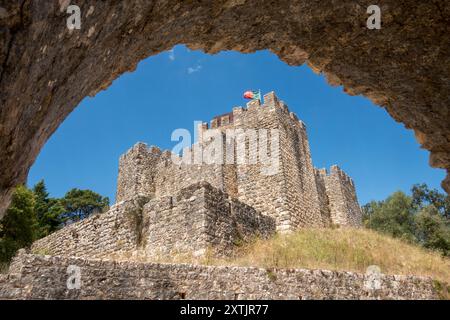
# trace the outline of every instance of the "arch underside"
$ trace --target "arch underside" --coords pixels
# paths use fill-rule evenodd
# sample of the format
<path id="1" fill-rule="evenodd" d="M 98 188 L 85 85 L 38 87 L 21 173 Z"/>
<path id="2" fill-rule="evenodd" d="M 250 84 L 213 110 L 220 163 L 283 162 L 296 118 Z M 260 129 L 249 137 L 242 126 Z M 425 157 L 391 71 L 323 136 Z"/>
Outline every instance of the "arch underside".
<path id="1" fill-rule="evenodd" d="M 429 165 L 450 170 L 450 117 L 449 113 L 450 77 L 450 3 L 444 0 L 440 1 L 386 0 L 378 1 L 382 12 L 382 30 L 369 30 L 366 26 L 367 8 L 374 1 L 326 0 L 280 1 L 246 0 L 183 1 L 179 0 L 139 1 L 112 1 L 84 0 L 75 1 L 82 11 L 82 29 L 70 31 L 66 26 L 66 8 L 70 1 L 0 0 L 0 217 L 9 203 L 11 193 L 15 185 L 25 182 L 29 170 L 43 145 L 71 111 L 87 96 L 93 96 L 110 85 L 112 81 L 125 72 L 134 70 L 139 61 L 180 44 L 212 54 L 225 50 L 234 50 L 245 53 L 268 49 L 289 65 L 299 65 L 306 63 L 316 72 L 325 74 L 330 85 L 342 85 L 349 95 L 364 95 L 381 107 L 385 108 L 392 117 L 414 131 L 420 146 L 432 152 Z M 449 175 L 442 184 L 446 192 L 450 191 Z"/>

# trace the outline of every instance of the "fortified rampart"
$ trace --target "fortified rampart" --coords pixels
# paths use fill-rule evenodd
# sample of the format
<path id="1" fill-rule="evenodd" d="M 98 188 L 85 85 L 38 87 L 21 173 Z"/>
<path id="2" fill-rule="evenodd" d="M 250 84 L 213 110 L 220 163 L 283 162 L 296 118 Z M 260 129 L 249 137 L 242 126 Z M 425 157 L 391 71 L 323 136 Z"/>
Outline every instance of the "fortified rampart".
<path id="1" fill-rule="evenodd" d="M 216 255 L 229 255 L 235 245 L 256 237 L 267 237 L 278 231 L 291 231 L 301 227 L 327 227 L 333 224 L 343 226 L 360 226 L 362 218 L 353 182 L 338 166 L 333 166 L 329 174 L 323 169 L 315 169 L 312 162 L 305 124 L 281 101 L 272 93 L 264 95 L 264 105 L 258 100 L 249 101 L 246 109 L 237 107 L 230 113 L 216 117 L 211 121 L 211 127 L 206 122 L 199 125 L 199 141 L 184 150 L 182 156 L 138 143 L 120 158 L 117 193 L 117 202 L 109 211 L 72 224 L 53 234 L 36 242 L 32 247 L 35 251 L 55 255 L 102 258 L 133 252 L 138 252 L 150 257 L 184 254 L 199 256 L 204 255 L 209 249 Z"/>
<path id="2" fill-rule="evenodd" d="M 356 226 L 361 225 L 362 217 L 362 213 L 356 197 L 356 192 L 353 180 L 336 165 L 332 165 L 331 169 L 329 174 L 326 169 L 316 169 L 316 183 L 320 194 L 327 196 L 328 204 L 328 214 L 330 215 L 331 221 L 335 224 L 343 226 L 347 225 L 352 226 Z M 323 196 L 320 203 L 325 203 L 326 201 Z"/>
<path id="3" fill-rule="evenodd" d="M 169 256 L 185 255 L 204 256 L 209 252 L 217 256 L 229 256 L 237 244 L 256 238 L 266 238 L 278 231 L 291 231 L 301 227 L 361 226 L 361 209 L 358 204 L 353 180 L 336 166 L 332 166 L 330 172 L 313 166 L 305 125 L 272 92 L 264 96 L 264 105 L 258 100 L 251 101 L 246 108 L 234 108 L 232 113 L 215 117 L 210 124 L 202 123 L 199 127 L 199 141 L 179 156 L 139 142 L 120 158 L 116 204 L 108 211 L 71 224 L 32 245 L 31 251 L 42 255 L 25 254 L 23 250 L 14 260 L 7 275 L 0 275 L 0 299 L 435 299 L 440 297 L 431 278 L 377 275 L 377 288 L 373 287 L 373 276 L 340 271 L 286 269 L 282 270 L 240 267 L 213 267 L 183 264 L 138 263 L 129 261 L 118 262 L 135 254 L 152 261 Z M 68 267 L 79 268 L 81 282 L 79 288 L 68 288 Z M 218 152 L 217 145 L 221 145 L 226 152 Z"/>
<path id="4" fill-rule="evenodd" d="M 116 255 L 135 253 L 143 254 L 148 257 L 158 257 L 177 254 L 184 254 L 198 256 L 204 255 L 209 248 L 217 256 L 229 255 L 236 244 L 244 242 L 256 237 L 265 238 L 275 233 L 275 223 L 273 218 L 261 214 L 251 207 L 215 188 L 205 182 L 194 184 L 181 190 L 173 196 L 165 196 L 153 199 L 140 195 L 132 199 L 122 201 L 116 204 L 106 213 L 94 215 L 86 219 L 68 226 L 46 237 L 35 242 L 32 247 L 32 251 L 44 254 L 82 257 L 87 258 L 104 258 Z"/>
<path id="5" fill-rule="evenodd" d="M 371 275 L 339 271 L 292 269 L 266 269 L 250 267 L 207 266 L 184 264 L 166 264 L 106 261 L 68 257 L 27 255 L 22 253 L 12 263 L 9 275 L 0 275 L 0 299 L 7 299 L 213 299 L 246 300 L 288 299 L 295 300 L 324 299 L 439 299 L 439 293 L 431 278 L 408 276 L 379 275 L 375 280 L 379 285 L 379 289 L 372 286 L 374 279 Z M 67 287 L 69 266 L 76 266 L 80 272 L 80 289 L 71 289 Z"/>

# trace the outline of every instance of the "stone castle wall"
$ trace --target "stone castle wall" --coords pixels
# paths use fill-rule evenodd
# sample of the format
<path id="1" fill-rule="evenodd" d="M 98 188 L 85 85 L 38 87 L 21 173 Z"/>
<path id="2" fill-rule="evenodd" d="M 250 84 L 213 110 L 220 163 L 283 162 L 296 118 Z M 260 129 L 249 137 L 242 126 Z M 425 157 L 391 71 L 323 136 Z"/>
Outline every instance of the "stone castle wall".
<path id="1" fill-rule="evenodd" d="M 439 297 L 430 278 L 380 275 L 381 289 L 367 289 L 368 276 L 349 272 L 334 272 L 322 270 L 268 270 L 257 268 L 196 266 L 192 265 L 120 262 L 94 259 L 125 259 L 131 255 L 143 255 L 153 261 L 160 257 L 183 255 L 204 256 L 210 253 L 217 256 L 229 256 L 237 244 L 249 241 L 256 237 L 266 238 L 278 231 L 290 231 L 302 227 L 326 227 L 333 224 L 360 227 L 362 218 L 353 181 L 338 166 L 332 166 L 329 175 L 326 170 L 314 168 L 305 125 L 272 93 L 265 95 L 263 105 L 257 100 L 249 102 L 246 108 L 234 107 L 233 112 L 214 118 L 210 126 L 204 123 L 200 125 L 200 142 L 185 150 L 183 156 L 195 160 L 193 151 L 213 145 L 213 141 L 207 138 L 212 132 L 219 132 L 225 145 L 242 137 L 230 137 L 228 129 L 277 129 L 280 147 L 272 150 L 271 145 L 261 153 L 261 144 L 245 143 L 248 155 L 267 156 L 278 160 L 279 168 L 270 174 L 263 174 L 266 165 L 260 162 L 243 164 L 236 160 L 240 150 L 234 147 L 233 164 L 198 164 L 174 163 L 170 152 L 138 143 L 120 158 L 116 204 L 106 213 L 98 214 L 68 226 L 33 244 L 32 252 L 51 256 L 28 255 L 23 252 L 13 261 L 8 275 L 0 275 L 0 299 L 188 299 L 433 299 Z M 67 290 L 67 268 L 70 264 L 81 268 L 82 285 L 79 290 Z M 228 154 L 219 154 L 226 161 Z"/>
<path id="2" fill-rule="evenodd" d="M 288 223 L 284 229 L 294 230 L 300 227 L 324 227 L 321 215 L 319 197 L 315 182 L 314 168 L 312 162 L 308 139 L 305 126 L 303 122 L 299 121 L 295 114 L 289 111 L 283 104 L 280 112 L 281 132 L 280 149 L 284 183 L 283 184 L 283 193 L 285 194 Z"/>
<path id="3" fill-rule="evenodd" d="M 380 287 L 376 291 L 365 285 L 372 280 L 369 276 L 351 272 L 319 270 L 289 269 L 266 269 L 250 267 L 224 267 L 181 264 L 164 264 L 106 261 L 67 257 L 30 255 L 22 253 L 14 259 L 8 275 L 0 276 L 0 299 L 227 299 L 231 300 L 306 299 L 439 299 L 439 294 L 432 279 L 423 277 L 379 275 Z M 69 290 L 67 286 L 69 265 L 79 267 L 81 278 L 80 288 Z"/>
<path id="4" fill-rule="evenodd" d="M 261 214 L 251 207 L 235 199 L 229 198 L 228 195 L 206 183 L 199 183 L 186 188 L 175 197 L 164 197 L 160 199 L 155 199 L 146 204 L 144 208 L 144 232 L 143 236 L 146 243 L 144 249 L 147 256 L 164 256 L 189 253 L 200 256 L 205 254 L 207 249 L 211 249 L 216 256 L 229 255 L 232 251 L 236 244 L 248 241 L 255 237 L 266 238 L 275 233 L 275 222 L 273 218 Z"/>
<path id="5" fill-rule="evenodd" d="M 325 181 L 327 173 L 326 169 L 320 169 L 314 168 L 315 176 L 315 182 L 317 190 L 319 205 L 321 213 L 322 220 L 323 226 L 331 226 L 332 222 L 330 208 L 330 202 L 328 192 L 326 188 L 326 183 Z"/>
<path id="6" fill-rule="evenodd" d="M 162 152 L 159 148 L 153 146 L 149 148 L 143 143 L 136 143 L 126 154 L 122 155 L 119 161 L 119 167 L 118 184 L 116 196 L 116 202 L 118 202 L 132 198 L 138 195 L 144 195 L 150 197 L 160 197 L 173 195 L 182 189 L 199 182 L 206 181 L 216 188 L 224 190 L 223 171 L 222 165 L 199 165 L 182 163 L 179 165 L 173 163 L 171 157 L 171 153 L 167 151 Z"/>
<path id="7" fill-rule="evenodd" d="M 142 195 L 116 204 L 106 213 L 96 215 L 68 226 L 34 243 L 31 248 L 33 252 L 54 255 L 101 258 L 136 252 L 140 252 L 149 257 L 183 254 L 204 255 L 209 248 L 217 256 L 229 254 L 237 243 L 248 241 L 255 237 L 267 237 L 275 233 L 275 222 L 273 218 L 261 214 L 251 207 L 231 198 L 225 193 L 213 187 L 207 183 L 197 183 L 181 190 L 175 195 L 155 198 L 151 199 Z"/>
<path id="8" fill-rule="evenodd" d="M 337 165 L 332 167 L 330 173 L 313 167 L 305 125 L 272 93 L 264 96 L 264 106 L 257 100 L 250 101 L 246 108 L 234 108 L 233 112 L 213 119 L 210 129 L 207 124 L 200 124 L 200 137 L 206 137 L 215 132 L 232 140 L 222 140 L 224 145 L 242 137 L 230 137 L 228 129 L 278 129 L 279 148 L 272 149 L 270 144 L 263 151 L 279 162 L 279 168 L 270 174 L 263 174 L 266 164 L 260 162 L 243 164 L 237 161 L 238 147 L 234 144 L 233 164 L 201 164 L 174 163 L 170 152 L 138 143 L 120 158 L 117 194 L 117 203 L 107 213 L 96 215 L 67 227 L 33 244 L 33 250 L 47 254 L 99 258 L 134 252 L 144 253 L 149 257 L 183 254 L 203 255 L 210 251 L 216 255 L 228 255 L 236 244 L 247 241 L 254 237 L 267 237 L 278 231 L 294 230 L 300 227 L 325 227 L 335 224 L 346 226 L 360 226 L 362 217 L 353 182 Z M 192 161 L 197 156 L 192 151 L 200 147 L 207 149 L 214 142 L 205 138 L 185 151 Z M 261 144 L 245 143 L 247 153 L 261 157 Z M 224 161 L 228 154 L 220 154 Z"/>
<path id="9" fill-rule="evenodd" d="M 220 130 L 225 137 L 224 145 L 230 142 L 236 142 L 236 138 L 227 135 L 227 129 L 246 129 L 267 130 L 277 129 L 279 133 L 279 148 L 272 150 L 270 143 L 267 147 L 267 153 L 279 160 L 279 169 L 272 174 L 262 174 L 266 166 L 261 162 L 242 164 L 235 158 L 239 151 L 234 147 L 234 164 L 174 164 L 168 151 L 162 152 L 156 147 L 147 148 L 145 144 L 138 144 L 121 157 L 120 162 L 117 195 L 117 202 L 133 197 L 137 194 L 155 197 L 171 195 L 191 184 L 205 181 L 261 212 L 274 218 L 279 231 L 295 230 L 300 227 L 325 227 L 330 225 L 332 211 L 335 224 L 345 224 L 352 221 L 352 225 L 361 225 L 354 184 L 351 180 L 320 178 L 313 165 L 305 124 L 293 113 L 288 111 L 288 107 L 271 92 L 265 95 L 263 106 L 258 99 L 249 102 L 246 108 L 237 107 L 230 113 L 215 117 L 211 122 L 211 127 L 206 122 L 199 127 L 200 142 L 187 150 L 193 160 L 192 151 L 200 145 L 203 149 L 208 145 L 207 138 L 201 138 Z M 261 160 L 260 150 L 261 144 L 249 144 L 247 136 L 245 153 L 255 155 L 257 160 Z M 224 163 L 228 155 L 223 154 Z"/>
<path id="10" fill-rule="evenodd" d="M 140 222 L 143 208 L 148 199 L 147 197 L 137 196 L 137 197 L 118 203 L 111 207 L 108 212 L 94 215 L 78 222 L 71 224 L 52 234 L 33 243 L 31 250 L 41 254 L 85 257 L 96 258 L 107 257 L 114 254 L 136 250 L 136 245 L 139 241 L 140 233 Z"/>
<path id="11" fill-rule="evenodd" d="M 358 203 L 356 196 L 356 192 L 353 180 L 337 166 L 335 165 L 330 168 L 330 172 L 328 175 L 325 169 L 319 170 L 317 172 L 318 178 L 320 182 L 320 187 L 325 189 L 328 197 L 330 215 L 332 224 L 357 227 L 362 226 L 362 210 Z"/>

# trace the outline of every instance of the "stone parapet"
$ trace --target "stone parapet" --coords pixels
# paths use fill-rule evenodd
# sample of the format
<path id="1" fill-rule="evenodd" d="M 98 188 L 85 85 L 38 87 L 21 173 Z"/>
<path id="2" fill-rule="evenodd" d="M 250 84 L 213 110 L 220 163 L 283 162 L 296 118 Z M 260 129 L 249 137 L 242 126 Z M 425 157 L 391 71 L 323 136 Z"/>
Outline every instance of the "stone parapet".
<path id="1" fill-rule="evenodd" d="M 67 257 L 22 254 L 15 258 L 17 264 L 23 265 L 18 272 L 0 278 L 0 299 L 194 299 L 264 300 L 273 299 L 308 300 L 313 299 L 344 299 L 348 300 L 371 299 L 439 299 L 439 294 L 431 278 L 412 276 L 381 275 L 377 278 L 378 286 L 374 287 L 370 285 L 373 281 L 373 276 L 351 272 L 320 270 L 290 269 L 267 269 L 252 267 L 208 266 L 185 264 L 168 264 L 107 261 Z M 69 276 L 67 271 L 69 266 L 77 266 L 80 271 L 80 289 L 67 289 L 67 281 Z"/>

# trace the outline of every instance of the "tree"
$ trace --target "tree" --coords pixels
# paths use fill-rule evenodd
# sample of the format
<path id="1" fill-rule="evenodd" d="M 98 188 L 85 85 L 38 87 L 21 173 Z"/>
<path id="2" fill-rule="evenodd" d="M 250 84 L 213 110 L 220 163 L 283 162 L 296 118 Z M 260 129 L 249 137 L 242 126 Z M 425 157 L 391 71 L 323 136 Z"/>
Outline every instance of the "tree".
<path id="1" fill-rule="evenodd" d="M 61 227 L 63 222 L 80 220 L 94 213 L 103 211 L 107 209 L 109 204 L 109 199 L 89 190 L 71 189 L 62 199 L 50 198 L 45 185 L 44 181 L 40 181 L 30 190 L 23 186 L 17 187 L 13 195 L 11 204 L 7 210 L 4 218 L 0 222 L 0 265 L 8 263 L 15 254 L 18 249 L 30 246 L 35 240 L 48 235 Z"/>
<path id="2" fill-rule="evenodd" d="M 388 234 L 394 237 L 403 238 L 417 243 L 428 249 L 439 250 L 446 256 L 450 256 L 450 221 L 449 217 L 450 205 L 450 197 L 436 190 L 430 190 L 426 184 L 415 184 L 411 190 L 411 197 L 401 192 L 396 192 L 383 201 L 373 201 L 363 206 L 363 217 L 366 227 Z"/>
<path id="3" fill-rule="evenodd" d="M 417 184 L 412 187 L 412 193 L 413 203 L 419 210 L 425 206 L 432 205 L 436 208 L 438 213 L 448 220 L 450 220 L 450 196 L 445 194 L 441 193 L 436 189 L 430 190 L 426 184 Z"/>
<path id="4" fill-rule="evenodd" d="M 384 202 L 382 201 L 372 201 L 362 206 L 362 216 L 363 222 L 366 227 L 370 227 L 371 225 L 371 221 L 370 223 L 371 218 L 374 214 L 374 213 L 379 211 Z"/>
<path id="5" fill-rule="evenodd" d="M 33 191 L 35 198 L 35 212 L 37 217 L 39 228 L 39 237 L 44 237 L 59 229 L 62 223 L 61 216 L 65 211 L 59 199 L 50 198 L 43 180 L 42 180 L 33 187 Z"/>
<path id="6" fill-rule="evenodd" d="M 365 223 L 367 227 L 390 235 L 394 237 L 401 238 L 411 241 L 415 240 L 414 231 L 414 213 L 412 205 L 412 198 L 399 191 L 388 197 L 385 201 L 377 202 L 372 202 L 363 207 L 365 219 Z"/>
<path id="7" fill-rule="evenodd" d="M 109 197 L 104 197 L 90 190 L 71 189 L 61 200 L 61 203 L 65 209 L 65 213 L 63 214 L 63 218 L 66 223 L 71 222 L 78 221 L 87 217 L 94 213 L 99 213 L 103 212 L 109 208 Z"/>
<path id="8" fill-rule="evenodd" d="M 446 220 L 433 205 L 429 205 L 421 210 L 416 217 L 416 235 L 418 242 L 426 248 L 439 250 L 446 256 L 450 256 L 450 228 Z"/>
<path id="9" fill-rule="evenodd" d="M 35 201 L 33 192 L 23 186 L 18 186 L 13 195 L 11 203 L 7 210 L 4 218 L 0 222 L 0 262 L 9 262 L 18 249 L 29 246 L 37 237 L 37 220 L 34 209 L 35 205 Z"/>

